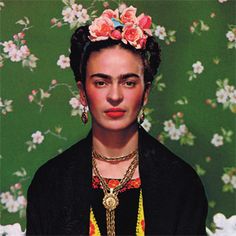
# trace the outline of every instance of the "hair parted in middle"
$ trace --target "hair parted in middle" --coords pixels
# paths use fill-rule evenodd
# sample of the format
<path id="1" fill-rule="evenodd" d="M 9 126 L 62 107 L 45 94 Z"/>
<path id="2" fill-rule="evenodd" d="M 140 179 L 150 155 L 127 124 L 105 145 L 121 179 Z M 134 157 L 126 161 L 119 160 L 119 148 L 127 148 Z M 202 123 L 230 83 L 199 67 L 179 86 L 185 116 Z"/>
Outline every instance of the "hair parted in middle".
<path id="1" fill-rule="evenodd" d="M 109 9 L 104 11 L 101 16 L 95 19 L 91 25 L 80 26 L 72 35 L 71 40 L 70 65 L 73 71 L 76 81 L 81 81 L 84 85 L 86 77 L 87 62 L 92 52 L 97 52 L 103 49 L 115 47 L 119 47 L 128 50 L 142 59 L 144 70 L 144 80 L 145 84 L 153 81 L 158 69 L 161 60 L 160 56 L 161 52 L 159 45 L 155 37 L 152 37 L 150 28 L 151 24 L 151 17 L 143 14 L 137 17 L 135 16 L 136 12 L 136 8 L 130 6 L 121 14 L 120 19 L 117 10 L 113 11 Z M 134 41 L 132 38 L 135 33 L 137 37 Z"/>

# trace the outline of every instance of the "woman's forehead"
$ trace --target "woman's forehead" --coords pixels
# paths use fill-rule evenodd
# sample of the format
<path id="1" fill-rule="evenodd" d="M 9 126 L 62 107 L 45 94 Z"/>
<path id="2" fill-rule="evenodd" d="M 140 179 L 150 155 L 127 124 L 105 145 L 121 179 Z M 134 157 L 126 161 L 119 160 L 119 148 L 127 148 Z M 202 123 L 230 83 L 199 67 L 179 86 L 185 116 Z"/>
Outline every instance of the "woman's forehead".
<path id="1" fill-rule="evenodd" d="M 143 70 L 143 64 L 141 58 L 137 55 L 130 51 L 129 50 L 117 47 L 111 47 L 113 48 L 109 48 L 103 49 L 99 51 L 91 53 L 87 65 L 87 71 L 95 73 L 95 72 L 99 71 L 100 73 L 109 74 L 112 72 L 118 71 L 119 70 L 121 74 L 132 73 L 141 73 Z"/>

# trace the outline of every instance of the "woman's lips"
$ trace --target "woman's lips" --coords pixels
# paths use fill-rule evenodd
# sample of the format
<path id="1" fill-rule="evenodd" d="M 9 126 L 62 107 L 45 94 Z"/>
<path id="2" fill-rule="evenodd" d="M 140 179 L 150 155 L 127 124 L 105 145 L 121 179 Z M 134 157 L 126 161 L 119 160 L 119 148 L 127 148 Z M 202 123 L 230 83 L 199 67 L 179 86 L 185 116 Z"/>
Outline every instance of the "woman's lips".
<path id="1" fill-rule="evenodd" d="M 125 111 L 121 109 L 113 108 L 114 109 L 110 109 L 105 111 L 106 115 L 112 118 L 119 118 L 123 116 L 124 116 L 125 112 Z"/>

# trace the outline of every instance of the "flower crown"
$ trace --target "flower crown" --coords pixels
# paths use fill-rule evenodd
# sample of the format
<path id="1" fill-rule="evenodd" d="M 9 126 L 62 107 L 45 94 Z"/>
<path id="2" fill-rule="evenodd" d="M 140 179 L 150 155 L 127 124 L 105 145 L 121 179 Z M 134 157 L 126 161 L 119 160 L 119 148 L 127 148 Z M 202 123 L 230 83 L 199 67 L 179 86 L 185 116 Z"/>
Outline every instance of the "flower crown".
<path id="1" fill-rule="evenodd" d="M 136 17 L 136 13 L 137 9 L 131 6 L 123 10 L 120 16 L 117 8 L 115 11 L 108 9 L 104 10 L 101 16 L 94 19 L 89 27 L 89 31 L 90 33 L 89 38 L 92 42 L 97 41 L 105 40 L 109 38 L 116 40 L 120 40 L 126 44 L 128 43 L 133 46 L 137 49 L 145 48 L 148 36 L 153 36 L 150 28 L 152 24 L 152 20 L 150 16 L 146 15 L 143 13 Z"/>

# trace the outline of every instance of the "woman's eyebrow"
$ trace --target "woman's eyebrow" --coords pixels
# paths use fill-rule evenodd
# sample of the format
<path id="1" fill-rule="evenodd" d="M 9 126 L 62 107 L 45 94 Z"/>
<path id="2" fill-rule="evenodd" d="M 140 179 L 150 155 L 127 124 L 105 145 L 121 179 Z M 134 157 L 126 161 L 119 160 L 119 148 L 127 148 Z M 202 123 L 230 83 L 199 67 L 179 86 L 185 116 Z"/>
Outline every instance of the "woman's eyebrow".
<path id="1" fill-rule="evenodd" d="M 130 77 L 133 77 L 140 78 L 140 75 L 139 75 L 135 73 L 125 73 L 127 74 L 123 74 L 119 75 L 119 79 L 123 79 L 122 80 L 126 79 Z M 104 79 L 108 79 L 111 80 L 112 78 L 112 76 L 102 73 L 96 73 L 94 74 L 93 74 L 89 77 L 93 78 L 94 77 L 99 77 Z"/>
<path id="2" fill-rule="evenodd" d="M 112 77 L 106 74 L 102 73 L 94 73 L 96 74 L 93 74 L 89 77 L 93 78 L 94 77 L 99 77 L 105 79 L 111 79 Z"/>

